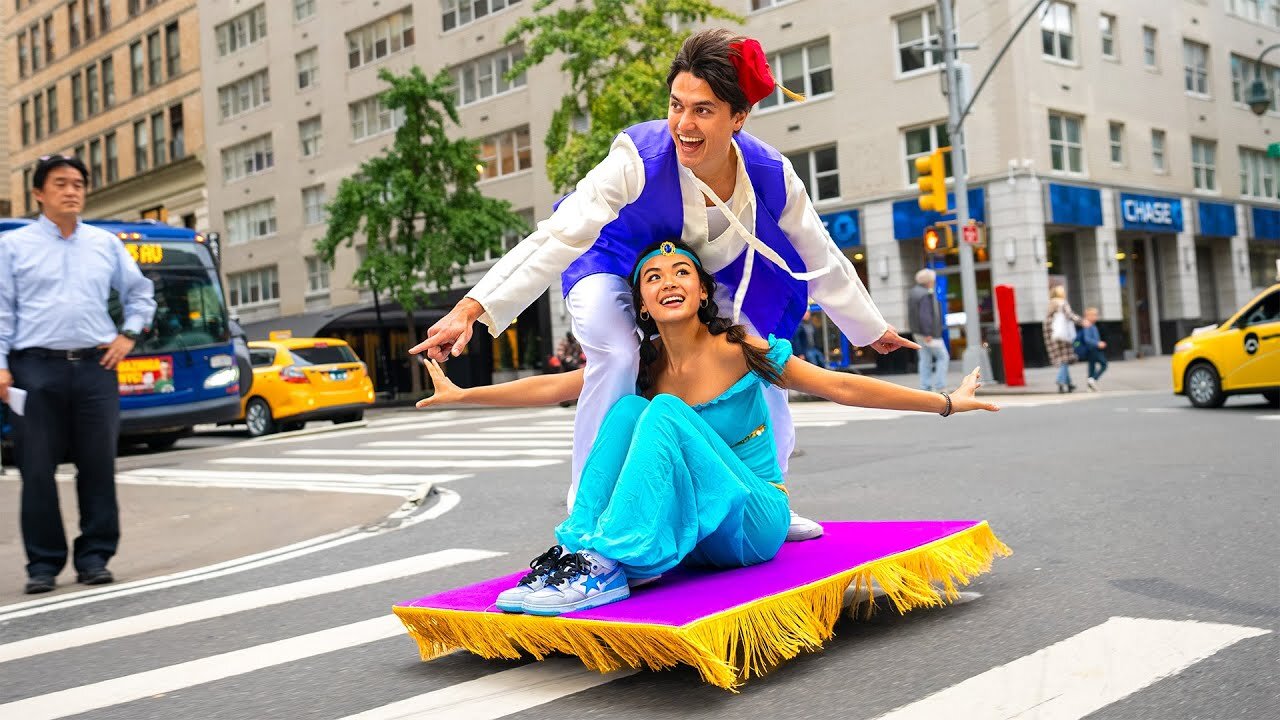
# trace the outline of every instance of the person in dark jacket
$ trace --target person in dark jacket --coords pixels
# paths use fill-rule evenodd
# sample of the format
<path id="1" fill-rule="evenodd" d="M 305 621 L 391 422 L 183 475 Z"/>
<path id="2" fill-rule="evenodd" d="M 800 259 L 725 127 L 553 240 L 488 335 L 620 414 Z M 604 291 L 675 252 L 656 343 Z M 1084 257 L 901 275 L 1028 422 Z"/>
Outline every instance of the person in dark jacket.
<path id="1" fill-rule="evenodd" d="M 1096 325 L 1099 314 L 1098 308 L 1091 307 L 1086 308 L 1078 339 L 1082 347 L 1082 359 L 1086 361 L 1088 372 L 1087 383 L 1089 390 L 1094 392 L 1098 391 L 1098 382 L 1107 368 L 1108 364 L 1105 354 L 1106 342 L 1101 339 L 1100 333 Z"/>
<path id="2" fill-rule="evenodd" d="M 929 269 L 922 269 L 915 274 L 916 285 L 909 291 L 908 310 L 910 328 L 921 347 L 918 349 L 920 385 L 922 390 L 940 392 L 945 388 L 949 363 L 949 352 L 942 338 L 943 326 L 943 316 L 941 306 L 935 292 L 936 273 Z"/>

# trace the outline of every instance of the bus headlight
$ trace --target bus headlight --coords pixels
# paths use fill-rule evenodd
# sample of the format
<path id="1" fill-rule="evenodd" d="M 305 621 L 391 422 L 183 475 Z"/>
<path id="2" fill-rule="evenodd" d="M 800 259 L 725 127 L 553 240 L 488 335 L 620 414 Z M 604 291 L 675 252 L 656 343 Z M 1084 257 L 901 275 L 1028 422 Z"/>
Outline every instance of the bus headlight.
<path id="1" fill-rule="evenodd" d="M 237 367 L 233 366 L 217 370 L 209 375 L 204 381 L 203 386 L 206 389 L 223 388 L 237 382 L 239 378 L 239 371 Z"/>

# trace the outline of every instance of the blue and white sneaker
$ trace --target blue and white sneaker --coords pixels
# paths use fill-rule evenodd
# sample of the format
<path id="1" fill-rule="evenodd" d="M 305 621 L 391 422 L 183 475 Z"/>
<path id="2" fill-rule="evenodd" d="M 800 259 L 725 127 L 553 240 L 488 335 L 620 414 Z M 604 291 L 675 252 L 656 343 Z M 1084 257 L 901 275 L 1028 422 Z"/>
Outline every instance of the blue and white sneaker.
<path id="1" fill-rule="evenodd" d="M 526 596 L 546 587 L 548 578 L 556 569 L 564 553 L 564 548 L 557 544 L 530 562 L 531 570 L 519 582 L 516 586 L 500 593 L 495 603 L 496 607 L 505 612 L 522 612 L 522 604 Z"/>
<path id="2" fill-rule="evenodd" d="M 616 562 L 602 558 L 587 551 L 564 555 L 554 573 L 548 578 L 546 587 L 525 596 L 522 606 L 523 612 L 534 615 L 553 616 L 568 612 L 589 609 L 629 598 L 630 592 L 625 572 Z"/>

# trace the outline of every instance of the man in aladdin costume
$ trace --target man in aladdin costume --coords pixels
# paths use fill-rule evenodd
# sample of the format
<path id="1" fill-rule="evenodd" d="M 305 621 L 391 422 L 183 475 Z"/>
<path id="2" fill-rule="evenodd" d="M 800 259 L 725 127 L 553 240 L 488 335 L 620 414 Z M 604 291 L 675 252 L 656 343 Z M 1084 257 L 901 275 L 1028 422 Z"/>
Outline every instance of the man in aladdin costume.
<path id="1" fill-rule="evenodd" d="M 662 239 L 680 237 L 694 249 L 719 286 L 718 302 L 754 336 L 791 338 L 812 297 L 853 344 L 886 353 L 901 347 L 917 348 L 885 322 L 847 258 L 833 243 L 790 162 L 773 148 L 741 130 L 752 106 L 775 91 L 776 85 L 758 41 L 715 28 L 689 36 L 673 62 L 668 77 L 670 100 L 668 118 L 632 126 L 618 136 L 609 153 L 530 235 L 504 256 L 450 312 L 428 330 L 427 339 L 410 350 L 438 361 L 460 354 L 470 339 L 473 322 L 482 321 L 496 337 L 561 274 L 573 332 L 583 346 L 588 362 L 575 421 L 572 478 L 567 501 L 572 511 L 581 472 L 606 414 L 621 398 L 635 393 L 640 344 L 627 276 L 640 250 Z M 796 439 L 784 389 L 771 385 L 764 391 L 783 474 Z M 793 513 L 787 540 L 806 540 L 823 534 L 820 525 Z"/>

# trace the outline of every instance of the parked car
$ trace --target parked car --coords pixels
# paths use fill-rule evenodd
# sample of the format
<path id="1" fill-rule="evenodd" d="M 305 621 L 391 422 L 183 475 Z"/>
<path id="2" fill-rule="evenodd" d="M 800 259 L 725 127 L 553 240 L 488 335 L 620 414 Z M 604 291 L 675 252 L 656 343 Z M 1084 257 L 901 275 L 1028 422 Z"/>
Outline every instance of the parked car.
<path id="1" fill-rule="evenodd" d="M 1247 303 L 1220 326 L 1194 333 L 1175 344 L 1171 367 L 1174 393 L 1187 396 L 1194 407 L 1220 407 L 1230 394 L 1261 394 L 1275 407 L 1280 407 L 1280 282 L 1265 290 Z"/>
<path id="2" fill-rule="evenodd" d="M 248 343 L 253 380 L 250 392 L 242 398 L 239 422 L 245 423 L 250 436 L 257 437 L 275 432 L 300 429 L 310 420 L 331 420 L 337 423 L 361 421 L 365 409 L 374 403 L 374 388 L 366 367 L 346 342 L 335 338 L 290 338 Z"/>

